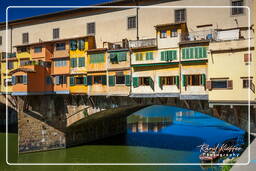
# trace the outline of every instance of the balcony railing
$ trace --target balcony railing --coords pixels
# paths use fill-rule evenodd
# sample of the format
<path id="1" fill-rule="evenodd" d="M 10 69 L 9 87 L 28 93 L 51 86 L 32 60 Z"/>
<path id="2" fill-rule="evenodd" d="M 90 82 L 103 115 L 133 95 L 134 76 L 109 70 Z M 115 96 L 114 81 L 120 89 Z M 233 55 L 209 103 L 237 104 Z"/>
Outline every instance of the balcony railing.
<path id="1" fill-rule="evenodd" d="M 12 58 L 16 57 L 16 53 L 11 53 L 1 52 L 0 55 L 0 59 L 11 58 Z"/>
<path id="2" fill-rule="evenodd" d="M 181 42 L 188 41 L 194 41 L 207 40 L 212 41 L 216 40 L 217 36 L 217 32 L 213 30 L 204 30 L 200 31 L 197 31 L 181 34 Z"/>
<path id="3" fill-rule="evenodd" d="M 129 47 L 129 44 L 127 39 L 123 39 L 122 41 L 118 42 L 105 42 L 103 43 L 103 47 L 108 49 L 111 50 L 126 49 L 130 48 Z"/>
<path id="4" fill-rule="evenodd" d="M 155 38 L 152 38 L 150 39 L 134 40 L 130 40 L 129 43 L 129 47 L 132 48 L 147 47 L 155 46 L 157 45 L 156 40 Z"/>
<path id="5" fill-rule="evenodd" d="M 21 62 L 20 65 L 21 66 L 22 66 L 37 65 L 45 67 L 50 67 L 51 66 L 51 62 L 39 61 L 23 61 L 25 62 Z"/>

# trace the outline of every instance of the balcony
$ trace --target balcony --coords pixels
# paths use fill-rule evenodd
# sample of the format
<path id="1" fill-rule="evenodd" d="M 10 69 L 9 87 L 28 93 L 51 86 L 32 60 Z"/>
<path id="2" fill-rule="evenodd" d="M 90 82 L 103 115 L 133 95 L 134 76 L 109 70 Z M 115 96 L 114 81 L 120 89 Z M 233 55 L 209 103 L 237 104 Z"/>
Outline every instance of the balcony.
<path id="1" fill-rule="evenodd" d="M 12 58 L 16 58 L 16 53 L 11 53 L 1 52 L 0 55 L 0 59 Z"/>
<path id="2" fill-rule="evenodd" d="M 36 65 L 49 68 L 50 66 L 51 68 L 51 62 L 47 62 L 39 60 L 40 61 L 34 61 L 26 60 L 28 61 L 21 62 L 20 65 L 21 67 L 26 66 L 35 66 Z"/>
<path id="3" fill-rule="evenodd" d="M 134 40 L 130 40 L 129 43 L 129 47 L 132 48 L 143 48 L 152 47 L 156 47 L 157 45 L 157 43 L 156 38 L 152 38 L 150 39 Z"/>
<path id="4" fill-rule="evenodd" d="M 214 30 L 204 30 L 200 31 L 193 31 L 195 32 L 184 33 L 180 35 L 181 37 L 181 43 L 192 42 L 196 42 L 209 41 L 213 41 L 217 39 L 217 32 Z"/>
<path id="5" fill-rule="evenodd" d="M 128 49 L 129 47 L 129 43 L 127 39 L 123 39 L 122 41 L 116 42 L 103 42 L 103 48 L 107 48 L 109 50 L 117 50 Z"/>

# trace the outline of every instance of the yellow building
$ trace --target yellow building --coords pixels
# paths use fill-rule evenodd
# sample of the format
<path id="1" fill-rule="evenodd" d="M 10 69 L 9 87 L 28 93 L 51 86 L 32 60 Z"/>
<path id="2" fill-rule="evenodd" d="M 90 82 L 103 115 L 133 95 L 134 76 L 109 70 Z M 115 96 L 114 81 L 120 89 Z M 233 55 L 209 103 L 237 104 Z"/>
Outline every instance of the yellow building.
<path id="1" fill-rule="evenodd" d="M 12 78 L 9 72 L 12 71 L 18 67 L 18 61 L 15 53 L 11 53 L 5 54 L 7 53 L 1 53 L 1 86 L 1 93 L 6 94 L 4 93 L 10 94 L 8 93 L 12 93 Z M 6 62 L 7 60 L 7 64 Z"/>
<path id="2" fill-rule="evenodd" d="M 256 104 L 255 93 L 255 60 L 253 56 L 253 42 L 251 42 L 251 51 L 249 54 L 248 41 L 248 37 L 241 37 L 238 35 L 247 35 L 249 29 L 237 28 L 234 29 L 222 30 L 218 30 L 216 34 L 218 38 L 216 41 L 211 42 L 209 48 L 210 54 L 208 58 L 209 63 L 208 68 L 208 75 L 207 87 L 209 90 L 209 102 L 211 106 L 220 105 L 247 105 L 250 99 L 251 104 Z M 224 40 L 223 36 L 219 36 L 224 33 L 222 32 L 229 33 L 230 36 Z"/>
<path id="3" fill-rule="evenodd" d="M 82 37 L 74 39 L 75 40 L 70 40 L 70 88 L 70 93 L 75 94 L 87 94 L 87 67 L 86 63 L 87 55 L 87 50 L 96 48 L 95 47 L 95 43 L 94 38 L 93 36 L 85 36 L 87 37 Z"/>

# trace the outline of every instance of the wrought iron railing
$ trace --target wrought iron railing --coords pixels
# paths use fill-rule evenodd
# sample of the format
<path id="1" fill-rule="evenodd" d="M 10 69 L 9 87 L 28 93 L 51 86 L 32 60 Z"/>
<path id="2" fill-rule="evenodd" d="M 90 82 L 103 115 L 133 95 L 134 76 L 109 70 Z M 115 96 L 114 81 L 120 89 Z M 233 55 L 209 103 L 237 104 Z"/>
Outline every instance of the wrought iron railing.
<path id="1" fill-rule="evenodd" d="M 157 45 L 156 40 L 156 38 L 150 38 L 152 39 L 148 39 L 134 40 L 130 40 L 129 43 L 129 47 L 132 48 L 143 47 L 147 47 L 156 46 Z"/>

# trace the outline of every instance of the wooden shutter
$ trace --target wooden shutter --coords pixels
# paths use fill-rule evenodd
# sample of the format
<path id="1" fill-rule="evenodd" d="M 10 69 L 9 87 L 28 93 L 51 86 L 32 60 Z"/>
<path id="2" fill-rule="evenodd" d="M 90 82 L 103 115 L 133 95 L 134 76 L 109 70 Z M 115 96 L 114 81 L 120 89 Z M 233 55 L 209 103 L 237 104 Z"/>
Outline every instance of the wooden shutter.
<path id="1" fill-rule="evenodd" d="M 233 81 L 231 80 L 227 80 L 227 88 L 229 89 L 233 89 Z"/>
<path id="2" fill-rule="evenodd" d="M 199 47 L 199 57 L 197 58 L 202 58 L 203 56 L 203 48 L 201 47 Z"/>
<path id="3" fill-rule="evenodd" d="M 193 51 L 194 53 L 194 48 L 189 48 L 189 59 L 193 59 L 194 58 L 194 54 Z"/>
<path id="4" fill-rule="evenodd" d="M 206 81 L 206 89 L 211 90 L 212 90 L 212 81 Z"/>
<path id="5" fill-rule="evenodd" d="M 92 85 L 92 76 L 87 76 L 87 85 Z"/>
<path id="6" fill-rule="evenodd" d="M 60 78 L 61 77 L 57 76 L 55 78 L 55 84 L 58 84 L 56 85 L 60 84 Z"/>
<path id="7" fill-rule="evenodd" d="M 130 86 L 131 84 L 131 79 L 130 75 L 125 75 L 125 84 L 126 86 Z"/>
<path id="8" fill-rule="evenodd" d="M 186 49 L 185 58 L 185 59 L 189 59 L 189 48 L 184 48 Z"/>
<path id="9" fill-rule="evenodd" d="M 252 61 L 251 54 L 247 54 L 249 53 L 245 54 L 244 55 L 244 62 L 248 62 Z"/>
<path id="10" fill-rule="evenodd" d="M 177 60 L 177 51 L 175 50 L 173 51 L 172 52 L 172 58 L 173 60 Z"/>
<path id="11" fill-rule="evenodd" d="M 115 86 L 115 76 L 109 76 L 109 86 Z"/>
<path id="12" fill-rule="evenodd" d="M 160 88 L 163 89 L 162 79 L 163 78 L 159 76 L 158 79 L 158 83 Z"/>
<path id="13" fill-rule="evenodd" d="M 133 86 L 134 88 L 139 87 L 139 78 L 137 77 L 133 77 Z"/>
<path id="14" fill-rule="evenodd" d="M 75 79 L 72 75 L 70 78 L 70 86 L 74 86 L 75 84 Z"/>
<path id="15" fill-rule="evenodd" d="M 84 85 L 87 85 L 87 77 L 85 75 L 83 81 Z"/>
<path id="16" fill-rule="evenodd" d="M 29 43 L 29 33 L 23 33 L 22 36 L 22 40 L 23 44 Z"/>
<path id="17" fill-rule="evenodd" d="M 163 51 L 161 53 L 161 61 L 166 61 L 166 53 L 167 52 Z"/>
<path id="18" fill-rule="evenodd" d="M 101 77 L 102 81 L 102 85 L 106 85 L 106 75 L 102 75 Z"/>

